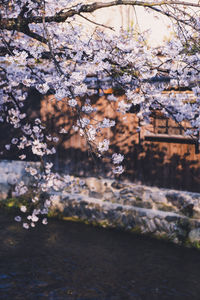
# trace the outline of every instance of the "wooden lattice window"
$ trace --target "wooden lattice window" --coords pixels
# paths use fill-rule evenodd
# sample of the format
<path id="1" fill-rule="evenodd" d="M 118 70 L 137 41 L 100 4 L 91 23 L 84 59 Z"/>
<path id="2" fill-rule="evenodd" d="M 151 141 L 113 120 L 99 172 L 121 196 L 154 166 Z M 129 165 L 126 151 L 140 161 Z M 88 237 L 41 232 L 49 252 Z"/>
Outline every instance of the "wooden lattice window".
<path id="1" fill-rule="evenodd" d="M 145 140 L 152 141 L 168 142 L 175 143 L 190 144 L 194 144 L 195 146 L 195 152 L 199 154 L 199 150 L 198 137 L 190 136 L 185 135 L 185 131 L 191 128 L 189 124 L 189 123 L 184 121 L 179 124 L 172 119 L 168 118 L 164 116 L 158 111 L 152 115 L 152 120 L 151 125 L 152 123 L 151 131 L 147 131 L 149 132 L 145 135 Z"/>
<path id="2" fill-rule="evenodd" d="M 164 134 L 172 136 L 172 135 L 176 136 L 175 135 L 186 137 L 184 133 L 186 131 L 184 130 L 190 129 L 190 125 L 185 122 L 181 122 L 183 123 L 179 124 L 172 119 L 170 119 L 160 115 L 154 115 L 153 118 L 153 133 L 156 134 Z"/>

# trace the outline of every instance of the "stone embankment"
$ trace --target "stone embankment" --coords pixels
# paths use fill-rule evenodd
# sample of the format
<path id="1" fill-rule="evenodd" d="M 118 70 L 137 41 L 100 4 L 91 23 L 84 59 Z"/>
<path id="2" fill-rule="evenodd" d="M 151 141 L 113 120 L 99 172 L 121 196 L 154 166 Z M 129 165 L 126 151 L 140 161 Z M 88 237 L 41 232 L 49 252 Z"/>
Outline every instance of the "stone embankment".
<path id="1" fill-rule="evenodd" d="M 119 182 L 113 179 L 95 178 L 91 177 L 89 178 L 81 178 L 82 183 L 80 189 L 73 192 L 67 188 L 62 191 L 52 191 L 52 194 L 55 196 L 51 210 L 51 214 L 60 216 L 66 218 L 72 218 L 94 224 L 98 224 L 104 227 L 111 227 L 118 228 L 138 233 L 149 234 L 155 237 L 167 239 L 176 243 L 191 244 L 196 245 L 198 248 L 200 244 L 200 194 L 183 191 L 164 189 L 139 185 L 128 182 Z M 4 199 L 9 196 L 10 190 L 16 182 L 15 178 L 29 181 L 24 171 L 24 162 L 12 162 L 2 161 L 0 164 L 0 198 Z M 71 181 L 78 179 L 71 176 Z"/>

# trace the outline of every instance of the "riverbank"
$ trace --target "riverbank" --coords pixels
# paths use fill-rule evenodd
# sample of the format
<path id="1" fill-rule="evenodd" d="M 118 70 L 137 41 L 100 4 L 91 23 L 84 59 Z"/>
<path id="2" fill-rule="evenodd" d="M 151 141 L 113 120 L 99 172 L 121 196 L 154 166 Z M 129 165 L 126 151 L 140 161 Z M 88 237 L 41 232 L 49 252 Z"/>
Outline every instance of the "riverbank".
<path id="1" fill-rule="evenodd" d="M 122 182 L 111 179 L 103 178 L 99 179 L 94 177 L 80 178 L 72 176 L 67 176 L 67 183 L 64 183 L 64 187 L 61 192 L 57 187 L 51 191 L 49 196 L 54 196 L 50 210 L 49 215 L 55 217 L 62 219 L 68 219 L 110 228 L 117 228 L 134 233 L 149 235 L 158 239 L 162 239 L 170 241 L 174 243 L 186 246 L 200 248 L 200 194 L 191 192 L 163 189 L 156 187 L 152 187 L 126 182 Z M 25 195 L 19 200 L 12 196 L 15 184 L 11 178 L 23 179 L 28 184 L 30 179 L 24 169 L 26 162 L 7 162 L 2 162 L 0 188 L 1 186 L 0 203 L 6 209 L 20 206 L 28 201 L 33 205 L 29 197 Z M 76 186 L 75 190 L 72 186 Z"/>

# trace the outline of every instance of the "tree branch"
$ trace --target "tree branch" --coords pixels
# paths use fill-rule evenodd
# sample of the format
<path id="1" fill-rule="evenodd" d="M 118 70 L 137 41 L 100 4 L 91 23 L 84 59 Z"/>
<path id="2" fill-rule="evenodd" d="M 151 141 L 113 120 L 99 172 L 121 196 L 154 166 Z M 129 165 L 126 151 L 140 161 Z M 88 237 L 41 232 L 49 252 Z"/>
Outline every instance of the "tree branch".
<path id="1" fill-rule="evenodd" d="M 170 5 L 174 6 L 174 5 L 200 8 L 200 4 L 195 3 L 191 3 L 183 1 L 162 1 L 156 2 L 158 1 L 152 2 L 138 1 L 128 0 L 114 0 L 116 1 L 105 2 L 107 3 L 101 2 L 97 2 L 90 4 L 86 5 L 84 4 L 80 4 L 71 9 L 67 10 L 66 11 L 62 9 L 61 11 L 57 13 L 53 16 L 45 16 L 45 23 L 49 23 L 53 22 L 60 23 L 65 22 L 69 18 L 82 13 L 91 13 L 97 10 L 102 8 L 106 8 L 114 6 L 123 5 L 139 6 L 152 8 L 157 6 Z M 24 28 L 27 28 L 29 24 L 35 23 L 38 24 L 43 24 L 43 16 L 35 16 L 23 18 L 20 15 L 16 18 L 0 18 L 0 29 L 15 30 L 22 32 L 24 31 Z"/>
<path id="2" fill-rule="evenodd" d="M 34 32 L 29 30 L 29 27 L 27 31 L 27 29 L 21 32 L 23 33 L 30 37 L 35 39 L 43 43 L 47 44 L 47 39 L 44 37 Z"/>
<path id="3" fill-rule="evenodd" d="M 168 11 L 162 11 L 162 10 L 155 7 L 148 7 L 151 9 L 155 11 L 168 17 L 173 19 L 177 22 L 183 23 L 185 25 L 192 27 L 193 29 L 197 29 L 196 28 L 194 24 L 190 22 L 190 23 L 182 19 L 180 19 L 175 16 Z"/>
<path id="4" fill-rule="evenodd" d="M 89 22 L 90 22 L 95 25 L 103 27 L 107 29 L 109 29 L 113 31 L 114 31 L 114 28 L 103 24 L 98 23 L 84 16 L 80 13 L 79 16 L 85 19 Z"/>

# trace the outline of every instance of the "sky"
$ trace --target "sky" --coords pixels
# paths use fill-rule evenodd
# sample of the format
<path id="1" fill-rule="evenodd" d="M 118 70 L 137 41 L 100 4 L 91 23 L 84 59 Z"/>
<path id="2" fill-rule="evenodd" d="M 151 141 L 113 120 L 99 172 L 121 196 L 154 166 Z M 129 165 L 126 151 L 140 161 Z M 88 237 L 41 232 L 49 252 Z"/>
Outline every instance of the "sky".
<path id="1" fill-rule="evenodd" d="M 158 46 L 162 43 L 165 38 L 170 38 L 173 34 L 173 30 L 172 23 L 169 19 L 169 18 L 164 16 L 160 14 L 155 16 L 159 16 L 159 18 L 155 18 L 154 16 L 155 14 L 145 12 L 144 8 L 140 7 L 136 7 L 138 22 L 140 25 L 142 31 L 145 30 L 151 29 L 151 33 L 149 37 L 149 42 L 153 45 Z M 188 0 L 184 2 L 192 3 L 196 3 L 200 2 L 200 1 L 196 0 Z M 196 8 L 192 8 L 189 13 L 199 12 L 200 11 Z"/>
<path id="2" fill-rule="evenodd" d="M 142 32 L 147 30 L 151 31 L 148 36 L 149 37 L 148 41 L 151 46 L 157 46 L 161 45 L 166 38 L 169 39 L 173 35 L 173 31 L 172 24 L 168 17 L 166 17 L 160 14 L 149 13 L 142 7 L 138 7 L 134 8 L 129 6 L 114 6 L 116 7 L 107 8 L 99 10 L 93 13 L 90 17 L 93 20 L 99 23 L 105 24 L 109 26 L 114 27 L 116 31 L 120 31 L 121 25 L 124 29 L 128 29 L 128 24 L 132 23 L 135 28 L 137 27 Z M 187 2 L 198 3 L 198 0 L 187 0 Z M 91 26 L 91 23 L 88 25 Z M 155 15 L 157 16 L 155 19 Z M 89 17 L 89 15 L 86 16 Z"/>
<path id="3" fill-rule="evenodd" d="M 156 15 L 151 13 L 147 13 L 142 7 L 138 7 L 136 8 L 138 23 L 141 31 L 143 31 L 150 30 L 149 37 L 149 44 L 153 45 L 154 46 L 158 46 L 162 44 L 165 38 L 170 38 L 170 37 L 172 33 L 171 21 L 166 17 L 162 15 Z"/>

